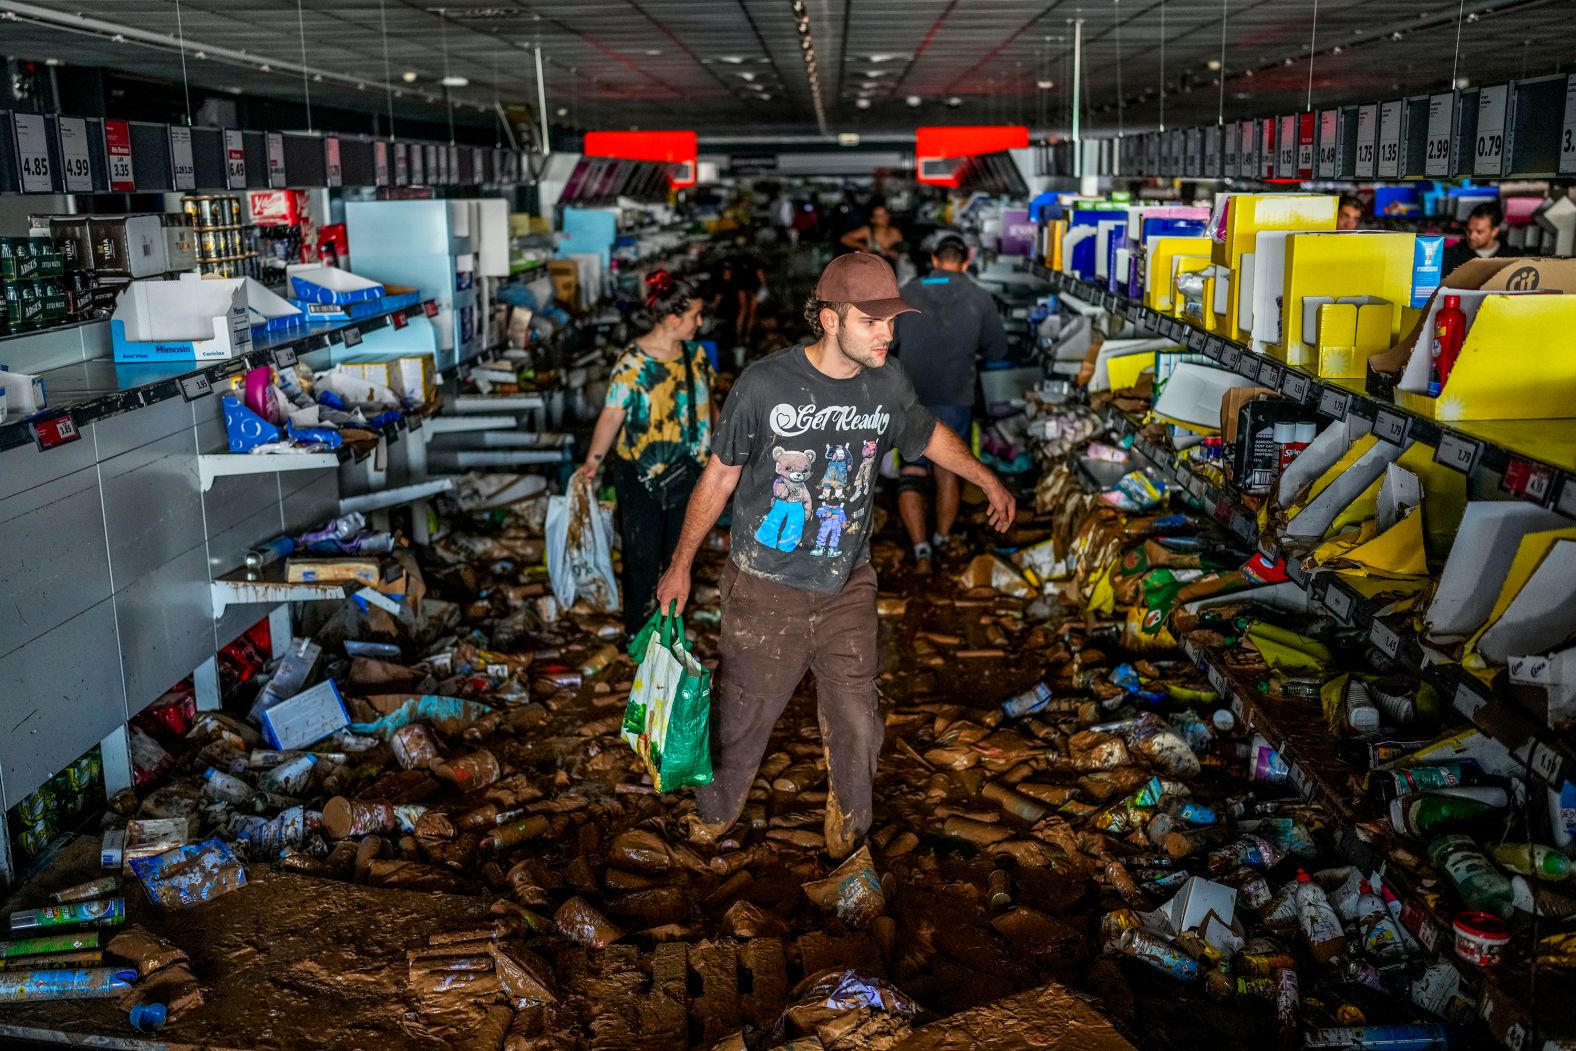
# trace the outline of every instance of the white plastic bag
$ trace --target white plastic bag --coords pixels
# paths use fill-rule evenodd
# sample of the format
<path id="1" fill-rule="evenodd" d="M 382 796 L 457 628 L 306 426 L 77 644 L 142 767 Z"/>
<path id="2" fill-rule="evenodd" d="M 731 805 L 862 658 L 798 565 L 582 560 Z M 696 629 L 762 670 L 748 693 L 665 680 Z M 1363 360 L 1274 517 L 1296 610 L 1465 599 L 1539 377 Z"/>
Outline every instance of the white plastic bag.
<path id="1" fill-rule="evenodd" d="M 612 612 L 619 610 L 619 594 L 612 563 L 612 517 L 597 502 L 589 482 L 577 475 L 571 480 L 568 494 L 550 498 L 545 522 L 546 552 L 550 579 L 555 597 L 561 608 L 567 609 L 581 596 L 596 609 Z"/>

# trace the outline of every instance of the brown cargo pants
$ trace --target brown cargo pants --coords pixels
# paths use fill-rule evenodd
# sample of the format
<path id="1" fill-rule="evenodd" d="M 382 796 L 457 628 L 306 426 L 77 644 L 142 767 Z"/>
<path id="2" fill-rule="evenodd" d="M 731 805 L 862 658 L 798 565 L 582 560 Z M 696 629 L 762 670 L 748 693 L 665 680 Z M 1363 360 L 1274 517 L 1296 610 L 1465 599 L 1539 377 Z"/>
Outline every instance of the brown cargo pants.
<path id="1" fill-rule="evenodd" d="M 735 822 L 742 812 L 773 729 L 807 670 L 814 671 L 818 694 L 818 722 L 830 771 L 825 827 L 829 853 L 838 858 L 852 850 L 872 821 L 872 784 L 884 733 L 875 684 L 878 662 L 877 575 L 868 563 L 853 571 L 841 592 L 828 595 L 798 589 L 741 572 L 730 560 L 720 580 L 722 608 L 719 669 L 713 692 L 713 782 L 696 790 L 701 820 L 726 826 Z"/>

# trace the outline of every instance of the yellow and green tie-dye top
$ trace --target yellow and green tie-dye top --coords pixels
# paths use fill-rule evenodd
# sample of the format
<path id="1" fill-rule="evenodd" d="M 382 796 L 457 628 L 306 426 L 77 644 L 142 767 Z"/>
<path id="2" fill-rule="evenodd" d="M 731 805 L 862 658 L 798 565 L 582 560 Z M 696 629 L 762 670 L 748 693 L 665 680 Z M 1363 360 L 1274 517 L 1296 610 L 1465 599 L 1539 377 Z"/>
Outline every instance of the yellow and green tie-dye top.
<path id="1" fill-rule="evenodd" d="M 684 359 L 665 361 L 653 357 L 632 342 L 621 356 L 611 372 L 605 405 L 625 409 L 625 419 L 613 452 L 636 467 L 643 478 L 653 478 L 686 456 L 702 464 L 708 459 L 711 429 L 708 410 L 713 371 L 704 348 L 692 340 L 683 346 L 692 363 L 694 387 L 686 391 Z M 689 435 L 689 404 L 696 405 L 696 424 L 693 435 Z"/>

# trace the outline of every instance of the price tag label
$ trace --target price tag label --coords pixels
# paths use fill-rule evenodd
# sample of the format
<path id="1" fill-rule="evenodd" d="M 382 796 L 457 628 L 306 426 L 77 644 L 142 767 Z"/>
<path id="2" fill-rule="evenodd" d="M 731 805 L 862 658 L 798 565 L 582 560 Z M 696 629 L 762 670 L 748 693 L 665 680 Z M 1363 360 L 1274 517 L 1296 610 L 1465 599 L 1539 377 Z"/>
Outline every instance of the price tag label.
<path id="1" fill-rule="evenodd" d="M 374 168 L 375 186 L 382 187 L 389 185 L 389 170 L 388 143 L 380 140 L 373 142 L 374 156 Z"/>
<path id="2" fill-rule="evenodd" d="M 1554 472 L 1552 468 L 1518 457 L 1512 457 L 1506 467 L 1500 486 L 1506 491 L 1544 505 L 1552 493 Z"/>
<path id="3" fill-rule="evenodd" d="M 1203 330 L 1197 329 L 1193 329 L 1188 334 L 1188 342 L 1190 349 L 1196 352 L 1203 352 L 1207 341 L 1207 335 Z"/>
<path id="4" fill-rule="evenodd" d="M 1239 359 L 1236 371 L 1243 376 L 1257 381 L 1262 358 L 1250 351 L 1239 351 Z"/>
<path id="5" fill-rule="evenodd" d="M 1316 118 L 1313 113 L 1304 113 L 1298 116 L 1297 133 L 1297 177 L 1304 179 L 1313 179 L 1315 172 L 1315 152 Z"/>
<path id="6" fill-rule="evenodd" d="M 1557 786 L 1563 782 L 1562 776 L 1563 760 L 1555 748 L 1542 741 L 1535 743 L 1531 753 L 1529 765 L 1532 771 L 1547 784 Z"/>
<path id="7" fill-rule="evenodd" d="M 1377 408 L 1370 431 L 1381 439 L 1395 445 L 1403 445 L 1406 438 L 1409 420 L 1406 416 L 1384 408 Z"/>
<path id="8" fill-rule="evenodd" d="M 408 324 L 408 319 L 404 311 L 400 311 L 390 316 L 392 327 L 396 330 L 404 329 Z"/>
<path id="9" fill-rule="evenodd" d="M 1218 694 L 1225 695 L 1227 692 L 1227 686 L 1225 678 L 1216 665 L 1210 663 L 1206 670 L 1208 680 L 1213 688 Z"/>
<path id="10" fill-rule="evenodd" d="M 1297 177 L 1298 118 L 1295 114 L 1279 118 L 1276 170 L 1277 177 L 1290 179 Z"/>
<path id="11" fill-rule="evenodd" d="M 1469 473 L 1476 462 L 1481 447 L 1476 441 L 1451 432 L 1443 432 L 1434 455 L 1435 462 L 1455 469 L 1464 473 Z"/>
<path id="12" fill-rule="evenodd" d="M 46 193 L 54 189 L 47 137 L 47 126 L 43 115 L 22 113 L 13 113 L 20 187 L 23 193 Z"/>
<path id="13" fill-rule="evenodd" d="M 194 189 L 196 184 L 191 128 L 171 125 L 168 130 L 173 187 L 178 190 L 187 190 Z"/>
<path id="14" fill-rule="evenodd" d="M 1373 178 L 1376 172 L 1377 148 L 1379 125 L 1378 104 L 1359 106 L 1358 111 L 1356 142 L 1355 175 L 1359 178 Z"/>
<path id="15" fill-rule="evenodd" d="M 1383 103 L 1380 109 L 1376 175 L 1381 178 L 1397 178 L 1400 174 L 1400 144 L 1402 115 L 1405 103 L 1402 99 Z"/>
<path id="16" fill-rule="evenodd" d="M 325 162 L 326 182 L 329 187 L 342 187 L 343 177 L 341 159 L 340 141 L 337 136 L 326 136 L 323 141 Z"/>
<path id="17" fill-rule="evenodd" d="M 1309 777 L 1303 767 L 1298 762 L 1291 762 L 1288 767 L 1290 782 L 1298 793 L 1306 800 L 1313 800 L 1317 787 L 1315 782 Z"/>
<path id="18" fill-rule="evenodd" d="M 1444 92 L 1430 97 L 1425 159 L 1425 175 L 1432 178 L 1448 177 L 1451 173 L 1452 137 L 1454 122 L 1455 92 Z"/>
<path id="19" fill-rule="evenodd" d="M 1576 174 L 1576 74 L 1572 74 L 1567 79 L 1558 173 L 1562 175 Z"/>
<path id="20" fill-rule="evenodd" d="M 1326 386 L 1322 392 L 1319 404 L 1319 413 L 1340 420 L 1344 420 L 1348 412 L 1349 400 L 1348 394 Z"/>
<path id="21" fill-rule="evenodd" d="M 1285 570 L 1290 581 L 1306 591 L 1308 579 L 1300 561 L 1295 558 L 1287 558 L 1285 562 Z"/>
<path id="22" fill-rule="evenodd" d="M 342 331 L 341 335 L 344 346 L 348 349 L 360 345 L 363 341 L 362 335 L 358 327 L 351 327 Z"/>
<path id="23" fill-rule="evenodd" d="M 482 184 L 486 182 L 485 161 L 485 151 L 480 147 L 472 147 L 472 184 Z"/>
<path id="24" fill-rule="evenodd" d="M 247 184 L 247 174 L 244 141 L 242 131 L 226 129 L 223 134 L 227 187 L 231 189 L 244 189 Z"/>
<path id="25" fill-rule="evenodd" d="M 267 132 L 265 136 L 265 148 L 268 172 L 268 183 L 271 188 L 284 188 L 287 184 L 284 144 L 282 133 Z"/>
<path id="26" fill-rule="evenodd" d="M 393 144 L 394 166 L 394 186 L 407 186 L 410 181 L 409 152 L 407 143 L 397 142 Z"/>
<path id="27" fill-rule="evenodd" d="M 1231 522 L 1231 527 L 1234 534 L 1244 541 L 1251 542 L 1256 538 L 1256 525 L 1253 519 L 1241 513 L 1234 513 Z"/>
<path id="28" fill-rule="evenodd" d="M 1212 336 L 1206 342 L 1204 350 L 1205 355 L 1211 359 L 1218 362 L 1222 359 L 1225 349 L 1225 343 L 1220 337 Z"/>
<path id="29" fill-rule="evenodd" d="M 207 375 L 203 373 L 198 373 L 193 375 L 181 377 L 179 381 L 182 395 L 185 401 L 190 402 L 213 393 L 211 384 Z"/>
<path id="30" fill-rule="evenodd" d="M 1275 177 L 1276 166 L 1275 139 L 1276 122 L 1274 118 L 1266 118 L 1256 122 L 1259 129 L 1260 146 L 1259 153 L 1260 177 L 1267 180 Z"/>
<path id="31" fill-rule="evenodd" d="M 273 358 L 275 366 L 280 369 L 289 369 L 297 364 L 297 356 L 293 347 L 280 347 L 273 350 Z"/>
<path id="32" fill-rule="evenodd" d="M 129 124 L 122 120 L 105 120 L 103 124 L 108 162 L 110 190 L 114 192 L 134 192 L 136 188 L 132 156 Z"/>
<path id="33" fill-rule="evenodd" d="M 1234 694 L 1231 697 L 1230 708 L 1235 718 L 1246 727 L 1249 723 L 1246 711 L 1246 706 L 1241 696 Z"/>
<path id="34" fill-rule="evenodd" d="M 1239 123 L 1239 167 L 1240 175 L 1245 178 L 1257 178 L 1259 174 L 1258 161 L 1258 140 L 1255 122 L 1250 119 Z"/>
<path id="35" fill-rule="evenodd" d="M 1301 403 L 1307 401 L 1309 382 L 1306 376 L 1288 370 L 1283 373 L 1281 387 L 1283 394 L 1292 400 Z"/>
<path id="36" fill-rule="evenodd" d="M 1488 700 L 1469 684 L 1468 680 L 1463 680 L 1458 684 L 1453 700 L 1453 706 L 1458 712 L 1470 721 L 1475 721 L 1477 715 L 1481 709 L 1487 705 Z"/>
<path id="37" fill-rule="evenodd" d="M 46 419 L 34 420 L 29 425 L 32 429 L 35 442 L 40 451 L 44 451 L 79 440 L 81 436 L 70 414 L 66 413 Z"/>
<path id="38" fill-rule="evenodd" d="M 1338 110 L 1328 110 L 1319 112 L 1319 123 L 1317 147 L 1317 176 L 1322 179 L 1332 179 L 1336 177 L 1338 164 L 1337 143 L 1339 120 L 1340 115 Z"/>
<path id="39" fill-rule="evenodd" d="M 1480 88 L 1478 99 L 1478 115 L 1474 156 L 1473 173 L 1480 176 L 1501 176 L 1504 169 L 1506 120 L 1508 110 L 1509 84 Z"/>
<path id="40" fill-rule="evenodd" d="M 423 150 L 425 157 L 425 170 L 427 182 L 433 185 L 439 185 L 444 181 L 441 167 L 440 156 L 443 152 L 434 144 L 425 144 Z"/>
<path id="41" fill-rule="evenodd" d="M 436 317 L 438 312 L 438 306 L 435 300 L 428 300 L 423 302 L 423 308 L 425 313 L 428 318 Z"/>
<path id="42" fill-rule="evenodd" d="M 1440 936 L 1439 926 L 1425 917 L 1420 919 L 1415 933 L 1419 941 L 1428 953 L 1436 952 Z"/>
<path id="43" fill-rule="evenodd" d="M 1258 377 L 1261 385 L 1274 389 L 1278 389 L 1280 385 L 1281 373 L 1279 366 L 1272 362 L 1264 362 L 1259 366 Z"/>
<path id="44" fill-rule="evenodd" d="M 1226 369 L 1235 371 L 1241 361 L 1242 353 L 1240 346 L 1233 344 L 1224 344 L 1220 362 Z"/>
<path id="45" fill-rule="evenodd" d="M 1381 651 L 1392 658 L 1397 656 L 1400 645 L 1400 635 L 1381 621 L 1376 620 L 1372 623 L 1369 635 L 1370 642 Z"/>
<path id="46" fill-rule="evenodd" d="M 1349 593 L 1337 585 L 1332 583 L 1327 589 L 1324 599 L 1324 604 L 1337 619 L 1344 623 L 1349 623 L 1352 607 L 1352 599 Z"/>
<path id="47" fill-rule="evenodd" d="M 64 188 L 68 193 L 91 192 L 93 188 L 87 127 L 85 119 L 72 117 L 57 117 L 57 123 L 63 172 Z"/>

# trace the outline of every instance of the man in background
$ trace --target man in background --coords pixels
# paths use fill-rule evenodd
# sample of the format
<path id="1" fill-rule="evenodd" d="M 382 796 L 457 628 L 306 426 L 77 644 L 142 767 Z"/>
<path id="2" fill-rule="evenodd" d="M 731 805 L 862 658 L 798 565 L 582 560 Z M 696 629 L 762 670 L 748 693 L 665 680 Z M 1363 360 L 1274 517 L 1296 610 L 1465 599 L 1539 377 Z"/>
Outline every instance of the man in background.
<path id="1" fill-rule="evenodd" d="M 1342 231 L 1356 230 L 1360 228 L 1361 221 L 1363 217 L 1363 206 L 1360 199 L 1351 195 L 1342 195 L 1339 202 L 1336 229 Z"/>
<path id="2" fill-rule="evenodd" d="M 904 313 L 895 320 L 894 348 L 913 384 L 920 404 L 967 444 L 970 438 L 976 378 L 976 359 L 999 360 L 1007 355 L 1006 333 L 993 296 L 970 279 L 966 272 L 970 250 L 961 236 L 946 232 L 938 237 L 931 256 L 932 272 L 905 285 L 901 295 L 922 313 Z M 899 511 L 911 541 L 919 573 L 930 572 L 932 555 L 949 546 L 958 515 L 960 487 L 956 474 L 921 457 L 903 464 L 899 480 Z M 936 527 L 927 541 L 926 475 L 934 474 Z"/>
<path id="3" fill-rule="evenodd" d="M 1473 259 L 1505 257 L 1513 254 L 1502 238 L 1503 214 L 1497 203 L 1485 202 L 1474 207 L 1468 216 L 1464 238 L 1446 247 L 1443 264 L 1443 274 L 1447 276 L 1459 266 Z"/>

